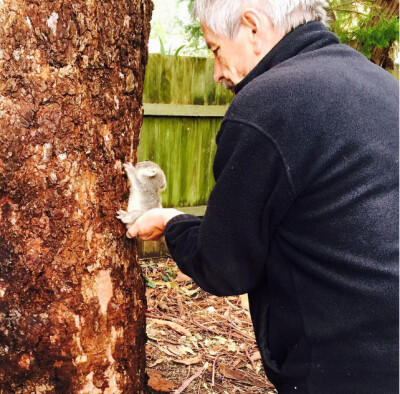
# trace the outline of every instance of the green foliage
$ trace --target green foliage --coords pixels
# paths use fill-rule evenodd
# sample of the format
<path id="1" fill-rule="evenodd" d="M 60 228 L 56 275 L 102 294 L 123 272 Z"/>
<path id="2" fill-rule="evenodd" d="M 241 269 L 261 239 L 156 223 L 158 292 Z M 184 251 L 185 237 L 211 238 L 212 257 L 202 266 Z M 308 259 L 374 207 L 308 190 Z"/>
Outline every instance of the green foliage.
<path id="1" fill-rule="evenodd" d="M 203 57 L 211 57 L 212 53 L 207 47 L 203 39 L 203 35 L 199 21 L 192 20 L 190 23 L 183 24 L 180 20 L 178 22 L 184 30 L 187 35 L 188 43 L 185 49 L 185 54 L 190 56 Z M 194 0 L 178 0 L 180 4 L 183 3 L 187 5 L 189 13 L 191 14 L 192 5 Z"/>
<path id="2" fill-rule="evenodd" d="M 185 32 L 189 34 L 190 39 L 189 43 L 189 47 L 193 49 L 198 50 L 208 51 L 208 49 L 204 43 L 203 39 L 203 35 L 200 24 L 198 21 L 193 21 L 193 22 L 185 26 L 184 25 Z"/>
<path id="3" fill-rule="evenodd" d="M 174 279 L 176 275 L 176 271 L 175 273 L 171 268 L 167 268 L 169 269 L 165 270 L 165 272 L 170 278 Z"/>
<path id="4" fill-rule="evenodd" d="M 158 39 L 159 37 L 160 47 L 160 52 L 162 55 L 166 55 L 167 54 L 165 50 L 165 48 L 163 42 L 163 41 L 159 35 Z"/>
<path id="5" fill-rule="evenodd" d="M 162 276 L 163 281 L 167 282 L 171 282 L 173 281 L 175 277 L 175 273 L 171 270 L 173 269 L 168 268 Z"/>
<path id="6" fill-rule="evenodd" d="M 177 49 L 174 54 L 174 56 L 178 56 L 182 49 L 183 50 L 185 47 L 185 45 L 183 45 L 178 48 Z"/>
<path id="7" fill-rule="evenodd" d="M 399 20 L 397 17 L 393 17 L 390 19 L 384 18 L 386 17 L 381 17 L 378 23 L 374 26 L 368 26 L 364 28 L 360 27 L 354 31 L 354 36 L 357 41 L 361 44 L 360 50 L 363 54 L 369 58 L 371 56 L 371 52 L 374 47 L 383 48 L 391 47 L 389 46 L 398 39 L 399 31 Z"/>
<path id="8" fill-rule="evenodd" d="M 399 20 L 397 15 L 390 17 L 386 16 L 385 9 L 374 7 L 372 3 L 366 1 L 360 2 L 349 2 L 346 0 L 333 0 L 331 4 L 330 12 L 332 21 L 331 28 L 339 37 L 342 43 L 348 44 L 356 48 L 367 57 L 370 58 L 374 48 L 390 48 L 394 43 L 398 42 L 399 30 Z"/>
<path id="9" fill-rule="evenodd" d="M 156 287 L 156 283 L 152 281 L 146 277 L 144 278 L 145 280 L 145 282 L 147 286 L 151 288 L 155 288 Z"/>
<path id="10" fill-rule="evenodd" d="M 163 41 L 160 36 L 158 36 L 160 45 L 160 53 L 163 55 L 171 55 L 178 56 L 180 52 L 184 49 L 186 45 L 182 45 L 174 51 L 172 47 L 171 46 L 167 49 L 166 49 Z"/>

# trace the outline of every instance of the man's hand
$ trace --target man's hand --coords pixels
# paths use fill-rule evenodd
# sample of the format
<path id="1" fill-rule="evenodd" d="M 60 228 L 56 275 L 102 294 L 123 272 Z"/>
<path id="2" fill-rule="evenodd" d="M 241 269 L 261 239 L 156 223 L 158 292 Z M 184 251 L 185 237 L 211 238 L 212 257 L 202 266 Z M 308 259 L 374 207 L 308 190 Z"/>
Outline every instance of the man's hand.
<path id="1" fill-rule="evenodd" d="M 145 241 L 156 240 L 160 238 L 163 235 L 165 227 L 169 220 L 178 215 L 183 213 L 175 209 L 169 208 L 156 208 L 148 211 L 138 218 L 136 222 L 128 229 L 127 233 L 127 237 L 130 238 L 137 237 Z"/>

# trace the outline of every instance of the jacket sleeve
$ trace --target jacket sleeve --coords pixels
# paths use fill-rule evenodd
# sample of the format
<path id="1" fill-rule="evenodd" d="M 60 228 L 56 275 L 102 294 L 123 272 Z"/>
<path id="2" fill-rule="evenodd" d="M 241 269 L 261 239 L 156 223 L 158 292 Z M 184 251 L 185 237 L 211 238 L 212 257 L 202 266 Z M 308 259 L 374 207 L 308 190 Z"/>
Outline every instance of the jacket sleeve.
<path id="1" fill-rule="evenodd" d="M 210 195 L 205 215 L 202 221 L 192 215 L 179 215 L 168 222 L 165 231 L 166 242 L 173 258 L 182 272 L 190 276 L 201 288 L 215 295 L 232 295 L 246 293 L 258 286 L 265 278 L 270 240 L 273 237 L 279 223 L 289 208 L 293 199 L 294 193 L 288 170 L 276 144 L 269 135 L 251 125 L 225 119 L 217 136 L 217 151 L 213 166 L 216 183 Z"/>

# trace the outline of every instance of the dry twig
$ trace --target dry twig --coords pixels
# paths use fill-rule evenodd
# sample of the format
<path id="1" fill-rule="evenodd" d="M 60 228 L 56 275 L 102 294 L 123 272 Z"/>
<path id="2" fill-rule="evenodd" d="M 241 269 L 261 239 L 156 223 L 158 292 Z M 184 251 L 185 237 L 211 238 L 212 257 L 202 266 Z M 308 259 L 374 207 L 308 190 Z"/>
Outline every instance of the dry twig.
<path id="1" fill-rule="evenodd" d="M 186 380 L 183 383 L 174 393 L 175 394 L 179 394 L 183 392 L 190 384 L 193 380 L 200 376 L 208 367 L 208 363 L 206 363 L 203 367 L 199 369 L 196 373 Z"/>
<path id="2" fill-rule="evenodd" d="M 256 371 L 256 368 L 254 360 L 253 360 L 248 351 L 248 350 L 250 346 L 251 345 L 247 346 L 245 351 L 247 356 L 251 363 L 253 370 Z"/>
<path id="3" fill-rule="evenodd" d="M 191 337 L 192 335 L 190 331 L 182 326 L 176 323 L 168 321 L 166 321 L 158 319 L 151 319 L 153 320 L 149 323 L 154 323 L 167 326 L 181 334 L 182 334 L 188 337 Z"/>

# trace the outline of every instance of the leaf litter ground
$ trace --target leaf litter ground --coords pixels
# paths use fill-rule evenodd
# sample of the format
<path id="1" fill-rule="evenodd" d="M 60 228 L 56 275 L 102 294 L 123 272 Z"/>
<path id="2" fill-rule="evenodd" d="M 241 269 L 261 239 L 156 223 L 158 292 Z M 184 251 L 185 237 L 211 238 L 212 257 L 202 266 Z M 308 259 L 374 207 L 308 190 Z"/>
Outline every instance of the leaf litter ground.
<path id="1" fill-rule="evenodd" d="M 146 346 L 147 358 L 147 373 L 150 377 L 148 384 L 152 393 L 166 392 L 171 393 L 261 393 L 272 394 L 276 392 L 272 384 L 266 379 L 255 339 L 248 306 L 247 296 L 216 297 L 202 290 L 188 277 L 180 272 L 173 260 L 165 259 L 142 259 L 141 264 L 146 279 L 147 287 L 146 291 L 148 307 L 147 312 L 147 329 L 148 341 Z"/>

